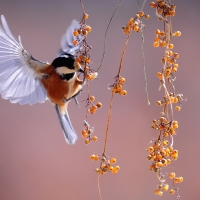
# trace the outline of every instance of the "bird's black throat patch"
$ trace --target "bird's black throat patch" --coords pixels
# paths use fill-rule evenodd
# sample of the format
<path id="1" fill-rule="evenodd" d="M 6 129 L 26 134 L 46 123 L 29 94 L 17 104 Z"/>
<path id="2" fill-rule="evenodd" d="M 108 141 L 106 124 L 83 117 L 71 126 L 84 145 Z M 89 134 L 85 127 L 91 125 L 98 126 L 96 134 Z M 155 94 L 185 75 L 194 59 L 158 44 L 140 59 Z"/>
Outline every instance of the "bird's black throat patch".
<path id="1" fill-rule="evenodd" d="M 76 74 L 74 73 L 70 73 L 68 74 L 64 74 L 60 75 L 60 76 L 62 80 L 67 80 L 68 81 L 72 78 L 74 78 L 72 77 Z"/>

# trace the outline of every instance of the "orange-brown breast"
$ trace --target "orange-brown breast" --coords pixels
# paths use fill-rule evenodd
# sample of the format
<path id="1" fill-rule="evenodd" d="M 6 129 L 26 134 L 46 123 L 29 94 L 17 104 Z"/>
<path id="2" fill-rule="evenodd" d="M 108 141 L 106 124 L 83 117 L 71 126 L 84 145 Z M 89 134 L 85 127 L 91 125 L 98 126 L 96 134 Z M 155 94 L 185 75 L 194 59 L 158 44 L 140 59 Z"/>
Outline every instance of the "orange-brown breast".
<path id="1" fill-rule="evenodd" d="M 78 92 L 82 87 L 82 81 L 76 77 L 72 80 L 69 80 L 69 84 L 67 80 L 62 80 L 58 74 L 56 72 L 53 66 L 51 65 L 42 71 L 42 73 L 47 74 L 48 74 L 48 78 L 42 78 L 41 82 L 42 82 L 44 86 L 47 91 L 48 96 L 51 101 L 56 104 L 60 106 L 60 108 L 63 107 L 63 109 L 66 109 L 67 105 L 63 100 L 69 98 Z"/>

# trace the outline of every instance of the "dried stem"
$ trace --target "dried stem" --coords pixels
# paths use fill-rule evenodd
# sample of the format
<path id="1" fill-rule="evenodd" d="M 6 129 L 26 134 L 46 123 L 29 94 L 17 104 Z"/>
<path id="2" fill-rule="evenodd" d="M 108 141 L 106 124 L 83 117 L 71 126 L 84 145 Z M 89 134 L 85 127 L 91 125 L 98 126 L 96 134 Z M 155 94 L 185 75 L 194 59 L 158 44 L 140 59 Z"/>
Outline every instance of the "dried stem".
<path id="1" fill-rule="evenodd" d="M 101 67 L 102 67 L 104 58 L 105 56 L 106 46 L 106 42 L 107 32 L 111 22 L 115 14 L 115 13 L 120 5 L 122 1 L 123 0 L 120 0 L 119 4 L 118 4 L 113 13 L 110 19 L 107 27 L 105 32 L 104 43 L 104 49 L 102 59 L 100 65 L 97 70 L 98 72 Z"/>

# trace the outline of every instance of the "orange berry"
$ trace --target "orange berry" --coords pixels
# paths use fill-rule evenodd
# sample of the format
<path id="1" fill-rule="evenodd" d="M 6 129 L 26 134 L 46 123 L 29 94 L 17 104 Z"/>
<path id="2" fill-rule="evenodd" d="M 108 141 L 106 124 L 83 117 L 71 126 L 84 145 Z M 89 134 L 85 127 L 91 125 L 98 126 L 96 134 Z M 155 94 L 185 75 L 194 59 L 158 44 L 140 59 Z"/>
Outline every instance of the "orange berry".
<path id="1" fill-rule="evenodd" d="M 151 146 L 150 147 L 149 145 L 148 150 L 151 154 L 154 150 L 155 149 Z"/>
<path id="2" fill-rule="evenodd" d="M 165 35 L 166 34 L 162 31 L 161 33 L 160 31 L 160 36 L 164 37 Z"/>
<path id="3" fill-rule="evenodd" d="M 145 19 L 148 20 L 150 17 L 150 15 L 145 15 Z"/>
<path id="4" fill-rule="evenodd" d="M 90 142 L 89 138 L 88 140 L 87 138 L 85 141 L 85 144 L 89 144 Z"/>
<path id="5" fill-rule="evenodd" d="M 163 192 L 158 189 L 154 191 L 154 194 L 161 196 L 163 195 Z"/>
<path id="6" fill-rule="evenodd" d="M 172 70 L 172 72 L 177 72 L 177 68 L 173 67 Z"/>
<path id="7" fill-rule="evenodd" d="M 89 32 L 93 29 L 89 26 L 86 26 L 86 30 Z"/>
<path id="8" fill-rule="evenodd" d="M 155 37 L 154 40 L 155 42 L 159 42 L 160 40 L 160 38 L 159 37 Z"/>
<path id="9" fill-rule="evenodd" d="M 89 97 L 90 101 L 94 101 L 95 99 L 95 97 L 93 96 L 91 96 Z"/>
<path id="10" fill-rule="evenodd" d="M 158 42 L 154 42 L 153 45 L 154 47 L 158 47 L 159 45 L 159 43 Z"/>
<path id="11" fill-rule="evenodd" d="M 76 40 L 73 41 L 74 46 L 76 46 L 78 43 L 78 41 Z"/>
<path id="12" fill-rule="evenodd" d="M 175 34 L 175 36 L 179 37 L 180 35 L 181 37 L 181 32 L 180 31 L 176 31 Z"/>
<path id="13" fill-rule="evenodd" d="M 161 31 L 158 29 L 155 31 L 155 34 L 159 35 Z"/>
<path id="14" fill-rule="evenodd" d="M 119 81 L 121 82 L 119 83 L 124 83 L 125 82 L 125 78 L 121 77 Z"/>
<path id="15" fill-rule="evenodd" d="M 178 64 L 174 64 L 174 68 L 178 68 L 179 65 Z"/>
<path id="16" fill-rule="evenodd" d="M 151 2 L 150 5 L 150 7 L 155 8 L 156 8 L 156 6 L 155 2 Z"/>
<path id="17" fill-rule="evenodd" d="M 84 13 L 84 19 L 88 19 L 89 15 L 86 13 Z"/>
<path id="18" fill-rule="evenodd" d="M 156 103 L 159 107 L 160 106 L 163 104 L 161 101 L 157 101 Z"/>
<path id="19" fill-rule="evenodd" d="M 95 171 L 96 172 L 98 173 L 99 171 L 100 173 L 100 169 L 98 168 L 96 168 Z"/>
<path id="20" fill-rule="evenodd" d="M 95 154 L 92 154 L 90 157 L 91 160 L 94 160 L 96 156 Z"/>
<path id="21" fill-rule="evenodd" d="M 174 53 L 174 58 L 178 58 L 179 56 L 179 54 L 178 53 Z"/>
<path id="22" fill-rule="evenodd" d="M 82 130 L 82 135 L 85 139 L 86 138 L 88 134 L 87 134 L 86 130 Z"/>
<path id="23" fill-rule="evenodd" d="M 178 112 L 179 110 L 180 112 L 181 108 L 180 106 L 176 106 L 175 108 Z"/>
<path id="24" fill-rule="evenodd" d="M 88 35 L 88 31 L 87 30 L 83 30 L 82 33 L 83 37 L 84 36 Z"/>
<path id="25" fill-rule="evenodd" d="M 116 163 L 116 158 L 111 158 L 110 161 L 110 163 L 113 163 L 111 164 Z"/>
<path id="26" fill-rule="evenodd" d="M 169 175 L 170 180 L 171 179 L 174 179 L 176 175 L 174 172 L 171 172 Z"/>
<path id="27" fill-rule="evenodd" d="M 99 102 L 96 104 L 97 108 L 101 108 L 102 106 L 103 105 Z"/>
<path id="28" fill-rule="evenodd" d="M 170 192 L 170 194 L 175 194 L 175 190 L 173 189 L 171 189 Z"/>
<path id="29" fill-rule="evenodd" d="M 141 11 L 137 13 L 141 16 L 139 17 L 142 17 L 144 16 L 144 13 L 145 12 Z"/>
<path id="30" fill-rule="evenodd" d="M 119 94 L 124 96 L 127 95 L 127 91 L 125 90 L 121 90 Z"/>
<path id="31" fill-rule="evenodd" d="M 174 45 L 172 44 L 168 44 L 168 48 L 171 49 L 175 48 L 174 47 Z"/>
<path id="32" fill-rule="evenodd" d="M 163 189 L 162 187 L 163 191 L 168 191 L 169 187 L 169 185 L 165 184 L 167 185 L 164 185 Z"/>
<path id="33" fill-rule="evenodd" d="M 74 30 L 73 34 L 74 36 L 78 36 L 78 34 L 79 34 L 77 30 Z"/>
<path id="34" fill-rule="evenodd" d="M 95 143 L 98 139 L 96 136 L 93 136 L 92 139 Z"/>

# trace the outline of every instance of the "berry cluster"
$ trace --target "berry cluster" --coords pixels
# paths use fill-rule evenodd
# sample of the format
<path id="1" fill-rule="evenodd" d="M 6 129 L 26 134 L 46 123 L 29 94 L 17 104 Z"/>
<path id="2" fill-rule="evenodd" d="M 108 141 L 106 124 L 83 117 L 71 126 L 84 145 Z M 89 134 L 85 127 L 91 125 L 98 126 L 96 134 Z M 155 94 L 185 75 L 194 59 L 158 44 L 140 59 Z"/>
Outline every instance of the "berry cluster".
<path id="1" fill-rule="evenodd" d="M 159 137 L 164 139 L 168 137 L 170 135 L 174 135 L 176 134 L 175 130 L 178 129 L 178 121 L 170 121 L 170 122 L 164 117 L 159 118 L 161 119 L 156 120 L 154 119 L 152 123 L 152 127 L 150 127 L 156 130 L 159 130 L 160 132 Z M 165 144 L 164 146 L 166 146 Z"/>
<path id="2" fill-rule="evenodd" d="M 90 127 L 90 126 L 86 120 L 84 120 L 84 129 L 82 131 L 82 135 L 84 139 L 85 137 L 85 144 L 89 144 L 92 139 L 95 143 L 98 139 L 97 136 L 93 136 L 92 138 L 92 134 L 94 130 L 94 127 Z"/>
<path id="3" fill-rule="evenodd" d="M 92 154 L 90 157 L 91 160 L 96 161 L 100 160 L 101 161 L 100 168 L 96 168 L 95 171 L 100 174 L 103 175 L 107 172 L 111 172 L 115 174 L 117 173 L 120 168 L 121 167 L 117 166 L 113 167 L 112 164 L 116 163 L 116 158 L 109 158 L 106 154 L 98 155 Z"/>
<path id="4" fill-rule="evenodd" d="M 180 107 L 182 101 L 184 100 L 183 97 L 183 96 L 184 95 L 180 94 L 169 93 L 168 97 L 166 94 L 163 98 L 163 100 L 160 100 L 155 103 L 159 106 L 163 106 L 164 104 L 165 108 L 168 104 L 177 103 L 179 103 L 179 107 L 178 105 L 174 108 L 178 111 L 182 110 L 181 109 L 181 105 Z"/>
<path id="5" fill-rule="evenodd" d="M 80 28 L 74 30 L 73 34 L 75 37 L 75 41 L 74 39 L 73 43 L 75 46 L 78 45 L 80 46 L 79 50 L 76 53 L 76 62 L 80 63 L 80 65 L 84 66 L 85 76 L 85 77 L 87 80 L 91 80 L 95 79 L 98 75 L 98 73 L 93 70 L 91 70 L 89 65 L 91 62 L 89 51 L 91 48 L 87 43 L 86 39 L 89 32 L 91 32 L 92 28 L 86 24 L 86 19 L 88 19 L 89 15 L 84 12 L 82 19 L 80 23 Z"/>
<path id="6" fill-rule="evenodd" d="M 175 110 L 180 111 L 181 109 L 181 103 L 184 99 L 182 94 L 176 94 L 175 92 L 175 88 L 172 82 L 175 80 L 173 73 L 177 72 L 178 66 L 176 59 L 179 58 L 179 54 L 172 51 L 174 47 L 171 41 L 172 36 L 181 36 L 181 32 L 179 31 L 172 33 L 172 28 L 171 17 L 175 15 L 175 10 L 176 6 L 170 3 L 172 1 L 157 0 L 157 3 L 151 2 L 150 6 L 156 9 L 156 15 L 158 16 L 159 20 L 164 22 L 164 30 L 160 31 L 158 28 L 155 32 L 156 35 L 154 40 L 153 47 L 165 47 L 165 51 L 164 55 L 161 60 L 163 64 L 162 72 L 157 72 L 156 76 L 157 76 L 160 81 L 160 89 L 163 85 L 164 91 L 164 95 L 163 99 L 156 102 L 157 105 L 163 107 L 162 116 L 157 120 L 154 119 L 152 123 L 152 129 L 159 131 L 158 138 L 153 141 L 152 145 L 148 147 L 149 154 L 146 158 L 151 161 L 150 170 L 157 173 L 160 183 L 158 187 L 154 192 L 156 194 L 162 196 L 163 191 L 168 191 L 169 187 L 165 182 L 164 175 L 161 173 L 162 167 L 166 167 L 168 165 L 173 161 L 177 160 L 178 156 L 178 150 L 173 149 L 173 136 L 176 135 L 178 127 L 178 121 L 175 121 L 173 117 L 173 104 L 180 104 L 175 106 Z M 183 181 L 183 177 L 176 177 L 174 172 L 169 174 L 169 178 L 173 179 L 173 183 L 178 183 Z M 171 194 L 177 193 L 177 199 L 179 198 L 178 189 L 174 184 L 174 188 L 170 190 Z M 171 84 L 174 92 L 168 92 Z M 171 19 L 168 23 L 168 16 Z"/>
<path id="7" fill-rule="evenodd" d="M 157 0 L 156 4 L 155 2 L 151 2 L 150 5 L 151 7 L 156 9 L 156 13 L 159 18 L 159 20 L 161 20 L 165 19 L 169 16 L 175 16 L 175 10 L 176 6 L 173 4 L 171 4 L 170 6 L 169 1 L 161 0 Z"/>
<path id="8" fill-rule="evenodd" d="M 102 107 L 102 103 L 100 102 L 95 103 L 97 104 L 92 103 L 95 101 L 95 97 L 94 96 L 90 96 L 87 100 L 87 105 L 91 105 L 89 109 L 88 108 L 88 112 L 91 114 L 94 114 L 95 113 L 97 109 Z"/>
<path id="9" fill-rule="evenodd" d="M 145 15 L 143 11 L 141 11 L 137 13 L 135 17 L 136 18 L 130 18 L 130 19 L 126 25 L 127 26 L 122 27 L 122 28 L 124 32 L 124 34 L 125 34 L 129 35 L 133 29 L 136 32 L 140 32 L 141 28 L 145 25 L 141 22 L 143 21 L 141 20 L 143 17 L 148 20 L 150 17 L 149 15 Z"/>
<path id="10" fill-rule="evenodd" d="M 119 94 L 125 96 L 127 93 L 127 91 L 122 89 L 122 87 L 125 81 L 125 78 L 117 76 L 115 79 L 115 83 L 111 85 L 109 85 L 109 89 L 111 89 L 111 92 L 117 94 Z"/>

